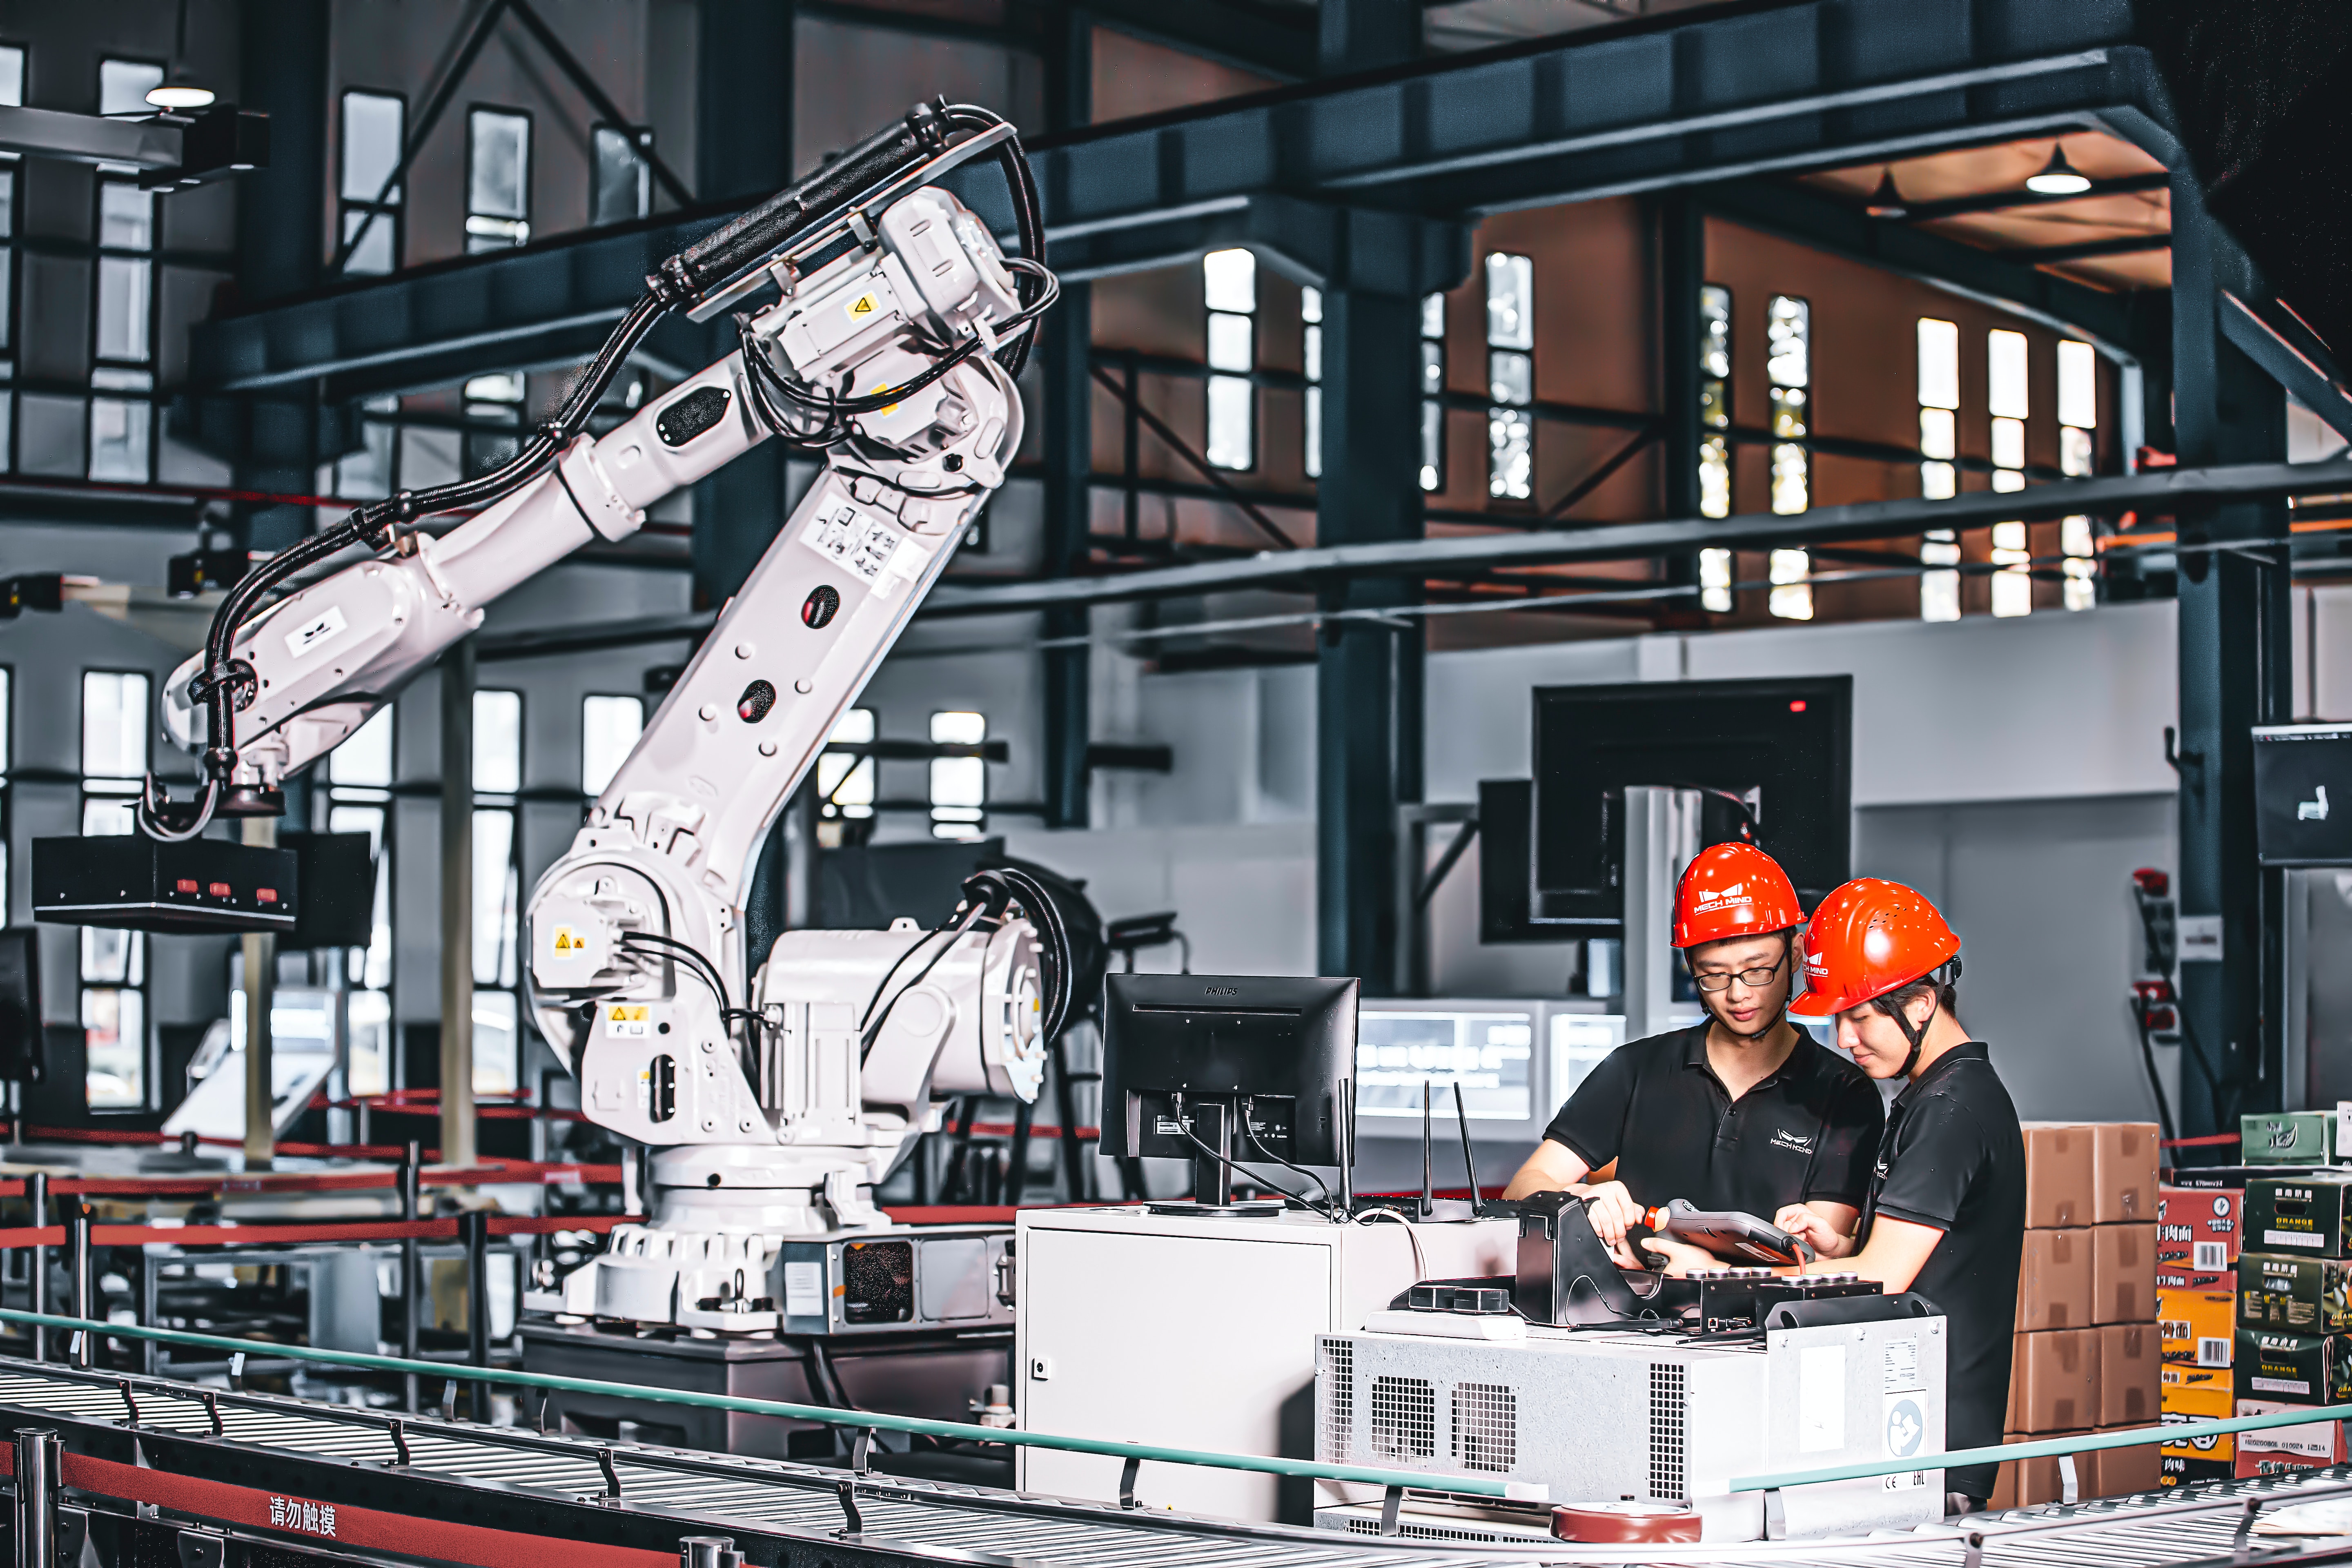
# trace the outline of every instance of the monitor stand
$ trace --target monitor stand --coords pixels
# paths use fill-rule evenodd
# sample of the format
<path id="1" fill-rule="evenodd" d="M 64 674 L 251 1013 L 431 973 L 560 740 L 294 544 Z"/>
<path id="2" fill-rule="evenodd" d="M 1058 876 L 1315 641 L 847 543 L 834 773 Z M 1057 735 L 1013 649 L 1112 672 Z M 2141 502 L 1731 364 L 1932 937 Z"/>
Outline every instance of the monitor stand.
<path id="1" fill-rule="evenodd" d="M 1260 1217 L 1282 1214 L 1286 1205 L 1278 1200 L 1237 1201 L 1234 1198 L 1231 1163 L 1233 1107 L 1213 1100 L 1193 1102 L 1189 1119 L 1195 1139 L 1215 1152 L 1197 1152 L 1192 1159 L 1194 1197 L 1191 1200 L 1151 1204 L 1149 1212 L 1158 1215 L 1211 1217 Z"/>

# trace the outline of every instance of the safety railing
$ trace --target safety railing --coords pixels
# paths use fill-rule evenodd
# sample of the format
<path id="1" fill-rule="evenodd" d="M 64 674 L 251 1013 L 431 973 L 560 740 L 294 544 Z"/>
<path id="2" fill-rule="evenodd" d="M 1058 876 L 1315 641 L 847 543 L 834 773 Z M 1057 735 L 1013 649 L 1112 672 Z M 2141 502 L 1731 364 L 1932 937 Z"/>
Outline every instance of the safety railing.
<path id="1" fill-rule="evenodd" d="M 1034 1447 L 1118 1458 L 1132 1467 L 1146 1462 L 1177 1464 L 1401 1489 L 1442 1489 L 1469 1495 L 1501 1498 L 1507 1492 L 1502 1479 L 1455 1477 L 1057 1435 L 909 1416 L 478 1366 L 455 1369 L 444 1363 L 293 1345 L 0 1308 L 0 1321 L 55 1331 L 142 1340 L 232 1355 L 300 1361 L 383 1373 L 421 1376 L 673 1405 L 789 1419 L 866 1432 L 888 1432 L 963 1441 Z"/>

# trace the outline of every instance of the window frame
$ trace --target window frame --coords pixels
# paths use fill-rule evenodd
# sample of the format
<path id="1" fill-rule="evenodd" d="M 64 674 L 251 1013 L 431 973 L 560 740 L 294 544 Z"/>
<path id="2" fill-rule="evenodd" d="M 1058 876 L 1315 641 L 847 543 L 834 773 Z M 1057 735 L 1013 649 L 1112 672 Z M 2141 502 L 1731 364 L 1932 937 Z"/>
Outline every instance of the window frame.
<path id="1" fill-rule="evenodd" d="M 125 981 L 92 981 L 84 973 L 81 941 L 75 948 L 75 1026 L 84 1031 L 84 1108 L 92 1116 L 148 1115 L 159 1103 L 160 1052 L 152 1004 L 152 956 L 145 952 L 144 932 L 128 932 L 134 943 Z M 136 1104 L 92 1105 L 89 1100 L 88 1026 L 83 1021 L 89 994 L 95 991 L 138 992 L 142 1035 L 139 1048 L 141 1098 Z M 152 670 L 107 665 L 82 666 L 76 682 L 76 836 L 82 837 L 89 804 L 95 799 L 127 804 L 137 800 L 138 777 L 87 772 L 87 676 L 137 676 L 146 686 L 142 731 L 145 741 L 143 763 L 147 772 L 153 768 L 159 682 Z M 110 786 L 93 790 L 92 782 Z"/>
<path id="2" fill-rule="evenodd" d="M 92 180 L 89 199 L 91 258 L 86 347 L 89 369 L 84 416 L 84 475 L 93 480 L 100 450 L 96 423 L 100 401 L 145 407 L 143 450 L 138 453 L 141 472 L 135 476 L 106 475 L 102 482 L 147 484 L 154 482 L 159 437 L 159 352 L 161 344 L 161 268 L 163 206 L 158 191 L 140 191 L 135 180 L 102 174 Z M 110 357 L 101 353 L 101 300 L 109 261 L 135 261 L 144 268 L 143 328 L 145 356 L 142 361 Z M 148 244 L 142 251 L 107 245 L 105 236 L 104 208 L 109 189 L 137 191 L 148 203 Z M 145 388 L 100 385 L 100 379 L 109 374 L 146 378 Z"/>
<path id="3" fill-rule="evenodd" d="M 532 241 L 533 184 L 538 147 L 535 116 L 530 110 L 499 104 L 477 102 L 467 105 L 464 174 L 464 223 L 461 230 L 465 242 L 465 255 L 484 254 L 527 246 Z M 478 151 L 478 120 L 485 114 L 520 119 L 525 125 L 520 188 L 522 213 L 520 217 L 477 212 L 472 205 Z M 477 235 L 470 225 L 477 216 L 491 221 L 519 223 L 522 230 L 520 237 L 496 244 L 494 236 Z M 493 241 L 476 247 L 476 239 Z"/>
<path id="4" fill-rule="evenodd" d="M 397 102 L 401 109 L 398 156 L 406 155 L 411 121 L 409 95 L 404 91 L 346 86 L 335 99 L 337 149 L 336 184 L 336 251 L 341 254 L 347 241 L 350 213 L 373 213 L 379 224 L 388 219 L 393 226 L 390 245 L 390 265 L 384 274 L 352 272 L 352 263 L 358 256 L 361 245 L 352 244 L 342 270 L 351 276 L 385 276 L 400 271 L 404 264 L 405 198 L 410 183 L 406 178 L 394 183 L 393 199 L 383 203 L 343 195 L 343 171 L 349 156 L 345 108 L 350 98 L 363 97 Z"/>
<path id="5" fill-rule="evenodd" d="M 21 175 L 26 161 L 16 158 L 4 163 L 11 183 L 6 226 L 0 229 L 0 252 L 5 252 L 6 279 L 0 294 L 0 472 L 15 472 L 18 466 L 16 373 L 22 351 L 19 330 L 21 325 L 22 251 L 19 243 L 24 191 Z M 16 107 L 23 107 L 31 85 L 34 51 L 29 43 L 0 37 L 0 50 L 15 50 L 20 57 L 20 81 Z"/>
<path id="6" fill-rule="evenodd" d="M 653 209 L 653 185 L 651 165 L 638 139 L 641 134 L 648 138 L 653 134 L 651 127 L 629 126 L 598 119 L 589 127 L 589 166 L 590 174 L 588 208 L 591 227 L 616 226 L 650 216 Z M 596 215 L 601 170 L 597 151 L 597 137 L 605 132 L 619 135 L 628 143 L 638 177 L 638 211 L 629 217 L 599 219 Z"/>

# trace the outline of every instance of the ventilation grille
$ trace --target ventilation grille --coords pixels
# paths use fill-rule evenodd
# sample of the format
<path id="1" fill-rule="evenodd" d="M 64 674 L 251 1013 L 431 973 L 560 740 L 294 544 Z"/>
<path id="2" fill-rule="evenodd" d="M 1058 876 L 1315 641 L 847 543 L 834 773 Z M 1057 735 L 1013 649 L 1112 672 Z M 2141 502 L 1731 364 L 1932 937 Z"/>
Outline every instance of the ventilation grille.
<path id="1" fill-rule="evenodd" d="M 1654 1363 L 1650 1366 L 1649 1493 L 1656 1500 L 1687 1501 L 1685 1464 L 1685 1373 L 1682 1365 Z"/>
<path id="2" fill-rule="evenodd" d="M 1498 1532 L 1470 1528 L 1416 1523 L 1400 1521 L 1398 1537 L 1434 1541 L 1453 1541 L 1492 1543 L 1512 1539 Z M 1348 1533 L 1376 1536 L 1381 1532 L 1378 1520 L 1351 1517 L 1345 1524 Z"/>
<path id="3" fill-rule="evenodd" d="M 1467 1469 L 1499 1473 L 1510 1473 L 1516 1463 L 1516 1393 L 1510 1386 L 1469 1383 L 1455 1385 L 1453 1397 L 1453 1442 L 1454 1458 Z"/>
<path id="4" fill-rule="evenodd" d="M 1320 1366 L 1317 1382 L 1320 1397 L 1318 1442 L 1319 1457 L 1329 1462 L 1347 1462 L 1351 1458 L 1354 1394 L 1352 1342 L 1345 1339 L 1326 1337 L 1319 1342 Z"/>
<path id="5" fill-rule="evenodd" d="M 1436 1454 L 1436 1404 L 1433 1385 L 1427 1379 L 1383 1375 L 1372 1380 L 1370 1402 L 1370 1439 L 1374 1454 L 1388 1459 L 1430 1459 Z"/>

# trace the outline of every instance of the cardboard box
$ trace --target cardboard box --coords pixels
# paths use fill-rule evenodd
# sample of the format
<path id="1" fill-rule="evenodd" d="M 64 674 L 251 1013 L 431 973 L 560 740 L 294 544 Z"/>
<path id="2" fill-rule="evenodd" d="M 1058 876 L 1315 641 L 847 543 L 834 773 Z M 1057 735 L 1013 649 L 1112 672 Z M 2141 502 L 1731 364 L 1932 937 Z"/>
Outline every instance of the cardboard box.
<path id="1" fill-rule="evenodd" d="M 2100 1370 L 2098 1426 L 2108 1428 L 2155 1425 L 2160 1411 L 2161 1342 L 2155 1324 L 2111 1324 L 2098 1329 Z"/>
<path id="2" fill-rule="evenodd" d="M 2208 1368 L 2227 1368 L 2231 1365 L 2236 1329 L 2234 1312 L 2236 1301 L 2235 1291 L 2158 1291 L 2161 1353 L 2165 1362 Z"/>
<path id="3" fill-rule="evenodd" d="M 2014 1342 L 2007 1431 L 2041 1435 L 2088 1429 L 2099 1410 L 2100 1341 L 2096 1330 L 2074 1329 L 2018 1335 Z"/>
<path id="4" fill-rule="evenodd" d="M 2157 1289 L 2214 1290 L 2235 1288 L 2234 1265 L 2241 1250 L 2244 1189 L 2196 1187 L 2169 1184 L 2159 1188 L 2158 1203 Z"/>
<path id="5" fill-rule="evenodd" d="M 2336 1334 L 2352 1332 L 2352 1261 L 2250 1252 L 2241 1255 L 2238 1275 L 2240 1327 L 2269 1329 L 2301 1334 Z"/>
<path id="6" fill-rule="evenodd" d="M 2228 1414 L 2234 1397 L 2234 1375 L 2230 1368 L 2206 1368 L 2165 1362 L 2158 1369 L 2160 1407 L 2166 1411 L 2185 1411 Z"/>
<path id="7" fill-rule="evenodd" d="M 2343 1258 L 2352 1251 L 2352 1176 L 2334 1173 L 2253 1178 L 2245 1188 L 2243 1249 L 2317 1258 Z"/>
<path id="8" fill-rule="evenodd" d="M 2032 1229 L 2072 1228 L 2093 1223 L 2094 1134 L 2088 1123 L 2026 1122 L 2022 1124 L 2027 1172 L 2027 1228 Z"/>
<path id="9" fill-rule="evenodd" d="M 2093 1124 L 2093 1224 L 2152 1224 L 2157 1216 L 2160 1131 L 2152 1122 L 2101 1122 Z"/>
<path id="10" fill-rule="evenodd" d="M 2094 1228 L 2091 1233 L 2092 1275 L 2091 1324 L 2151 1323 L 2156 1318 L 2156 1223 L 2104 1225 Z"/>
<path id="11" fill-rule="evenodd" d="M 2237 1433 L 2237 1456 L 2242 1459 L 2249 1455 L 2284 1458 L 2302 1465 L 2326 1466 L 2347 1462 L 2344 1423 L 2337 1419 L 2266 1428 Z M 2235 1414 L 2242 1417 L 2290 1414 L 2296 1406 L 2266 1400 L 2242 1399 L 2235 1402 Z"/>
<path id="12" fill-rule="evenodd" d="M 2159 1487 L 2168 1489 L 2201 1484 L 2209 1481 L 2231 1479 L 2235 1473 L 2233 1460 L 2218 1460 L 2201 1458 L 2186 1459 L 2168 1455 L 2160 1459 Z"/>
<path id="13" fill-rule="evenodd" d="M 2162 1369 L 2160 1425 L 2176 1426 L 2196 1422 L 2230 1419 L 2236 1412 L 2228 1373 L 2210 1370 L 2168 1366 Z M 2223 1432 L 2165 1442 L 2161 1452 L 2164 1459 L 2206 1462 L 2221 1466 L 2219 1474 L 2227 1474 L 2235 1454 L 2235 1435 Z"/>
<path id="14" fill-rule="evenodd" d="M 2236 1334 L 2234 1371 L 2236 1397 L 2292 1405 L 2315 1405 L 2352 1402 L 2352 1336 L 2303 1336 L 2247 1329 Z"/>
<path id="15" fill-rule="evenodd" d="M 2308 1110 L 2242 1114 L 2241 1156 L 2248 1164 L 2326 1165 L 2336 1158 L 2335 1144 L 2336 1112 Z"/>
<path id="16" fill-rule="evenodd" d="M 2094 1322 L 2095 1285 L 2093 1232 L 2087 1227 L 2056 1230 L 2029 1230 L 2024 1233 L 2014 1329 L 2021 1333 L 2088 1327 Z"/>
<path id="17" fill-rule="evenodd" d="M 2158 1490 L 2160 1487 L 2161 1465 L 2160 1448 L 2153 1443 L 2125 1447 L 2105 1449 L 2076 1456 L 2077 1466 L 2088 1470 L 2079 1495 L 2083 1498 L 2116 1498 Z"/>
<path id="18" fill-rule="evenodd" d="M 2063 1478 L 2057 1456 L 2004 1462 L 1998 1467 L 1995 1489 L 1988 1504 L 1989 1510 L 1997 1512 L 2017 1508 L 2034 1507 L 2058 1502 L 2063 1499 Z M 2063 1436 L 2087 1436 L 2084 1432 L 2028 1434 L 2012 1432 L 2004 1435 L 2003 1444 L 2015 1444 Z M 2076 1457 L 2079 1498 L 2092 1495 L 2082 1482 L 2082 1457 Z"/>

